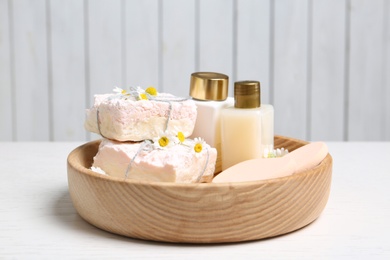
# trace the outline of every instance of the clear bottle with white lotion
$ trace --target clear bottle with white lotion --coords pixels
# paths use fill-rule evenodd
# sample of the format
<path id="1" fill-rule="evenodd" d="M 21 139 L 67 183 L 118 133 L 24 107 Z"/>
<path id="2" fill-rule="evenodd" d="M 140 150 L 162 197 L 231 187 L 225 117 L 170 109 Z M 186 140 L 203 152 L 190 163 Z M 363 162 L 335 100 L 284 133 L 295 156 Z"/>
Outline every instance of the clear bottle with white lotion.
<path id="1" fill-rule="evenodd" d="M 246 160 L 261 158 L 269 151 L 273 151 L 274 137 L 274 109 L 272 105 L 266 104 L 261 104 L 261 99 L 260 82 L 256 81 L 241 81 L 234 84 L 234 105 L 224 109 L 221 112 L 222 163 L 222 171 L 236 164 Z"/>
<path id="2" fill-rule="evenodd" d="M 219 172 L 222 170 L 221 163 L 221 132 L 220 113 L 223 108 L 234 105 L 234 100 L 232 97 L 228 97 L 228 76 L 224 74 L 212 72 L 196 72 L 191 74 L 190 94 L 197 106 L 197 117 L 193 133 L 190 138 L 202 137 L 210 146 L 217 148 L 217 157 L 215 169 L 215 172 Z"/>

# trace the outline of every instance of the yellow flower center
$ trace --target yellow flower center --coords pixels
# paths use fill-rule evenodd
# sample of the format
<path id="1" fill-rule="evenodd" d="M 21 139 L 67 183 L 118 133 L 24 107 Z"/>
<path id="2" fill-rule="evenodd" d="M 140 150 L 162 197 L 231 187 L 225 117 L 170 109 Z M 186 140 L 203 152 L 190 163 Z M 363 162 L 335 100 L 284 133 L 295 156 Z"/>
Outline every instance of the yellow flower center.
<path id="1" fill-rule="evenodd" d="M 166 147 L 169 143 L 169 139 L 165 136 L 161 137 L 158 141 L 160 146 L 162 147 Z"/>
<path id="2" fill-rule="evenodd" d="M 148 87 L 145 91 L 147 93 L 153 96 L 156 96 L 157 94 L 157 90 L 153 87 L 152 86 Z"/>
<path id="3" fill-rule="evenodd" d="M 127 94 L 126 90 L 122 90 L 121 93 L 122 95 L 126 95 Z"/>
<path id="4" fill-rule="evenodd" d="M 268 158 L 275 158 L 276 156 L 272 153 L 270 152 L 267 157 Z"/>
<path id="5" fill-rule="evenodd" d="M 148 100 L 148 98 L 146 94 L 145 93 L 141 93 L 139 96 L 141 100 Z"/>
<path id="6" fill-rule="evenodd" d="M 182 132 L 178 132 L 177 136 L 180 142 L 183 143 L 185 141 L 185 137 L 183 133 Z"/>
<path id="7" fill-rule="evenodd" d="M 194 151 L 197 153 L 200 153 L 202 151 L 202 147 L 203 148 L 201 143 L 196 143 L 194 147 Z"/>

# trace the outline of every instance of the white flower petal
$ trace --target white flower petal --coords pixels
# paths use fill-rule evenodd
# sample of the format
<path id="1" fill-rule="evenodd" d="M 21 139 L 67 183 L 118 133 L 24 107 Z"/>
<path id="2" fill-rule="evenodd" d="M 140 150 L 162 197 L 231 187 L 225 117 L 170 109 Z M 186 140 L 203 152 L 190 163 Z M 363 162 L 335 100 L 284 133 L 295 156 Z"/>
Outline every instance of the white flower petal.
<path id="1" fill-rule="evenodd" d="M 113 92 L 118 93 L 120 93 L 124 90 L 118 87 L 116 85 L 113 90 Z"/>

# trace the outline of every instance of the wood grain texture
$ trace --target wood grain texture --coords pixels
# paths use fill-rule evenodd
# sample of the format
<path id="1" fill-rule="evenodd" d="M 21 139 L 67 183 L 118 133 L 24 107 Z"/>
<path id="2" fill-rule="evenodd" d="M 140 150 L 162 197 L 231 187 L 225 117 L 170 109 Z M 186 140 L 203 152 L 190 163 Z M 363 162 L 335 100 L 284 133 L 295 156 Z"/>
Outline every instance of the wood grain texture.
<path id="1" fill-rule="evenodd" d="M 350 48 L 349 92 L 349 101 L 348 140 L 355 141 L 378 141 L 384 138 L 385 122 L 390 119 L 385 117 L 384 105 L 389 102 L 385 98 L 385 93 L 384 74 L 390 73 L 384 71 L 384 53 L 378 50 L 384 50 L 385 36 L 384 32 L 385 24 L 385 16 L 389 16 L 383 10 L 385 0 L 379 0 L 373 1 L 355 0 L 351 2 L 350 25 L 351 29 L 350 34 L 351 41 Z"/>
<path id="2" fill-rule="evenodd" d="M 390 102 L 388 102 L 390 99 L 390 15 L 389 17 L 390 11 L 390 2 L 386 0 L 384 9 L 383 10 L 385 14 L 385 22 L 386 22 L 384 27 L 385 29 L 384 36 L 385 34 L 385 40 L 384 44 L 385 48 L 383 52 L 385 56 L 384 55 L 385 60 L 384 65 L 384 87 L 385 91 L 384 95 L 385 103 L 384 101 L 385 113 L 385 125 L 384 129 L 385 133 L 385 137 L 384 140 L 386 141 L 390 141 Z"/>
<path id="3" fill-rule="evenodd" d="M 99 141 L 83 144 L 71 152 L 68 158 L 68 178 L 69 190 L 74 206 L 82 218 L 94 225 L 107 231 L 135 238 L 150 240 L 185 243 L 220 243 L 253 240 L 285 234 L 306 226 L 318 217 L 326 205 L 330 191 L 332 171 L 332 157 L 329 155 L 315 168 L 292 176 L 264 181 L 241 183 L 211 184 L 195 184 L 151 183 L 126 180 L 100 175 L 88 170 L 98 149 Z M 306 142 L 294 139 L 276 136 L 275 143 L 277 147 L 283 147 L 293 150 L 305 144 Z"/>
<path id="4" fill-rule="evenodd" d="M 288 136 L 294 136 L 298 138 L 305 139 L 307 134 L 307 101 L 308 97 L 307 88 L 307 63 L 308 55 L 307 51 L 308 17 L 308 0 L 292 1 L 284 0 L 275 2 L 274 29 L 274 59 L 273 76 L 274 100 L 272 100 L 275 110 L 275 133 Z"/>
<path id="5" fill-rule="evenodd" d="M 48 62 L 47 29 L 46 2 L 42 0 L 33 1 L 23 0 L 12 1 L 12 15 L 14 28 L 13 39 L 14 44 L 13 48 L 14 52 L 14 77 L 15 123 L 16 121 L 15 138 L 18 141 L 46 141 L 50 140 L 50 108 L 49 104 L 50 92 L 48 81 Z"/>
<path id="6" fill-rule="evenodd" d="M 261 82 L 261 100 L 265 105 L 270 103 L 269 66 L 270 52 L 270 17 L 270 0 L 251 0 L 249 1 L 237 1 L 237 32 L 236 39 L 237 48 L 235 69 L 236 67 L 236 80 L 257 80 Z M 233 92 L 229 94 L 233 97 Z"/>
<path id="7" fill-rule="evenodd" d="M 310 79 L 311 94 L 308 98 L 310 103 L 309 123 L 310 135 L 310 140 L 342 140 L 344 136 L 344 119 L 345 65 L 345 52 L 346 30 L 345 26 L 346 12 L 346 5 L 344 1 L 332 0 L 322 0 L 320 1 L 312 1 L 312 38 L 311 42 L 312 46 L 311 51 L 311 81 Z"/>
<path id="8" fill-rule="evenodd" d="M 1 121 L 0 126 L 0 141 L 4 141 L 13 140 L 13 119 L 12 92 L 12 77 L 11 68 L 10 64 L 12 64 L 10 37 L 10 15 L 9 11 L 10 7 L 8 1 L 2 0 L 0 2 L 0 117 Z"/>
<path id="9" fill-rule="evenodd" d="M 144 87 L 150 85 L 159 86 L 159 31 L 159 17 L 158 2 L 153 0 L 135 0 L 131 1 L 125 1 L 125 7 L 126 15 L 124 20 L 125 22 L 126 65 L 125 71 L 126 73 L 126 86 L 140 86 Z"/>
<path id="10" fill-rule="evenodd" d="M 230 76 L 229 92 L 229 96 L 233 96 L 233 83 L 235 80 L 233 73 L 233 36 L 233 28 L 234 24 L 233 13 L 234 9 L 233 0 L 217 0 L 211 1 L 203 0 L 199 0 L 199 16 L 197 17 L 199 29 L 199 39 L 195 39 L 199 42 L 199 66 L 198 71 L 208 71 L 219 72 Z"/>
<path id="11" fill-rule="evenodd" d="M 122 56 L 121 19 L 121 4 L 120 0 L 109 1 L 107 0 L 96 0 L 94 1 L 88 1 L 87 9 L 88 15 L 87 25 L 88 27 L 88 46 L 89 68 L 89 73 L 90 91 L 91 95 L 88 99 L 92 99 L 94 94 L 101 94 L 110 92 L 116 86 L 122 86 L 122 61 L 125 57 Z"/>
<path id="12" fill-rule="evenodd" d="M 195 41 L 195 14 L 194 10 L 195 6 L 195 1 L 168 0 L 164 2 L 162 10 L 162 69 L 161 90 L 168 93 L 175 93 L 176 96 L 188 97 L 189 95 L 190 76 L 195 70 Z"/>
<path id="13" fill-rule="evenodd" d="M 85 117 L 84 110 L 86 107 L 85 74 L 84 21 L 84 15 L 83 2 L 78 0 L 66 1 L 55 0 L 50 2 L 49 9 L 50 20 L 51 24 L 50 28 L 51 56 L 52 102 L 53 106 L 52 111 L 53 119 L 53 139 L 57 141 L 72 141 L 84 139 L 86 135 L 85 131 L 82 127 Z"/>

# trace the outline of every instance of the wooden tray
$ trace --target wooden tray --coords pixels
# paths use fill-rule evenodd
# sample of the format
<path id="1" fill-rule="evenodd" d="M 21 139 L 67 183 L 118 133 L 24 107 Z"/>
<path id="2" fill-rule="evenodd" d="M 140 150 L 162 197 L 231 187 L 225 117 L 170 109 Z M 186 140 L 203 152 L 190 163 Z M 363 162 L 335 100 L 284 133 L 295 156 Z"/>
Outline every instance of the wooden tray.
<path id="1" fill-rule="evenodd" d="M 100 175 L 88 169 L 91 165 L 93 158 L 97 152 L 100 141 L 95 141 L 84 144 L 72 151 L 68 157 L 68 177 L 69 191 L 75 208 L 82 218 L 99 228 L 114 233 L 130 237 L 148 240 L 187 243 L 218 243 L 254 240 L 281 235 L 306 226 L 317 218 L 323 210 L 327 202 L 330 190 L 332 170 L 332 158 L 329 154 L 319 165 L 312 169 L 292 176 L 262 181 L 241 183 L 195 184 L 179 184 L 171 183 L 143 182 Z M 307 143 L 303 141 L 285 137 L 275 136 L 275 147 L 284 147 L 291 151 Z"/>

